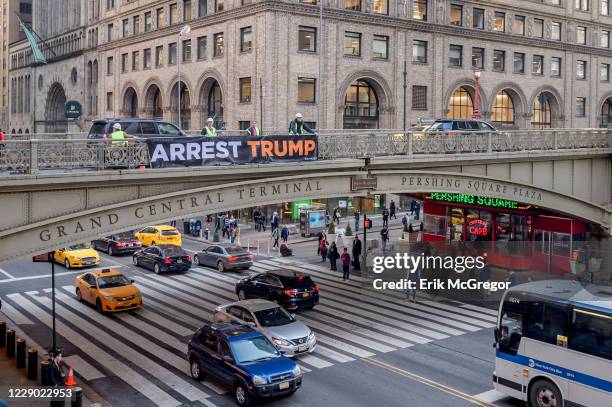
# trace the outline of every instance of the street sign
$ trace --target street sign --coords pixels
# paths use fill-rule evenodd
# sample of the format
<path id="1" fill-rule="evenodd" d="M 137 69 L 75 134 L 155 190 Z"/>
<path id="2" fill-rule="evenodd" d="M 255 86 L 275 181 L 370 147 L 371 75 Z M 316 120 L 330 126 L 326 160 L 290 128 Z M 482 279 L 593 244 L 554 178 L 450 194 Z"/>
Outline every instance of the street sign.
<path id="1" fill-rule="evenodd" d="M 82 108 L 80 102 L 76 101 L 69 101 L 65 102 L 65 114 L 66 118 L 73 119 L 77 119 L 81 116 Z"/>
<path id="2" fill-rule="evenodd" d="M 33 256 L 33 262 L 52 262 L 53 256 L 53 252 L 48 252 L 50 253 L 45 253 Z"/>
<path id="3" fill-rule="evenodd" d="M 351 180 L 351 188 L 353 191 L 367 189 L 376 189 L 377 187 L 377 178 L 374 177 L 370 178 L 362 178 L 352 177 Z"/>

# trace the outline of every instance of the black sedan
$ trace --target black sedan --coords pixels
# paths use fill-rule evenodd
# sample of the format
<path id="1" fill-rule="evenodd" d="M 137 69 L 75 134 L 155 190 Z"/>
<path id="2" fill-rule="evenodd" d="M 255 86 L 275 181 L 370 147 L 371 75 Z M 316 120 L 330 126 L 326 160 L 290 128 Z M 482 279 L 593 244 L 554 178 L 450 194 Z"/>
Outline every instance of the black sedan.
<path id="1" fill-rule="evenodd" d="M 133 261 L 134 265 L 151 269 L 157 274 L 168 271 L 187 271 L 191 266 L 192 260 L 185 250 L 178 246 L 169 244 L 152 246 L 137 252 L 133 255 Z"/>
<path id="2" fill-rule="evenodd" d="M 276 270 L 259 274 L 242 279 L 237 282 L 235 289 L 237 295 L 240 300 L 252 298 L 261 298 L 276 302 L 288 310 L 311 309 L 319 302 L 319 286 L 314 283 L 309 275 L 289 270 Z"/>
<path id="3" fill-rule="evenodd" d="M 222 243 L 209 246 L 208 248 L 194 254 L 194 264 L 198 265 L 216 267 L 221 273 L 225 270 L 248 270 L 253 264 L 253 255 L 242 247 L 237 245 L 226 243 Z"/>
<path id="4" fill-rule="evenodd" d="M 134 253 L 142 248 L 141 242 L 136 238 L 133 231 L 115 234 L 110 236 L 100 238 L 92 241 L 91 245 L 94 249 L 106 252 L 112 256 L 119 254 Z"/>

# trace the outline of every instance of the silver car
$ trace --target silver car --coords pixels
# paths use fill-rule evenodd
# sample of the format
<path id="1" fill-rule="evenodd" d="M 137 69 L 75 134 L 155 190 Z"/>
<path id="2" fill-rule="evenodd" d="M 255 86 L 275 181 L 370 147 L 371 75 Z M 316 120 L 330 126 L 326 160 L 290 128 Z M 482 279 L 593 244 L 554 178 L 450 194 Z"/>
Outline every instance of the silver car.
<path id="1" fill-rule="evenodd" d="M 283 355 L 290 357 L 305 353 L 312 353 L 316 347 L 316 336 L 305 324 L 296 320 L 294 316 L 277 304 L 263 299 L 248 299 L 216 307 L 213 313 L 215 322 L 227 322 L 234 321 L 249 325 L 263 334 L 270 340 Z"/>
<path id="2" fill-rule="evenodd" d="M 253 264 L 253 255 L 242 247 L 234 244 L 226 243 L 221 243 L 217 244 L 214 244 L 201 251 L 194 253 L 193 264 L 200 266 L 208 266 L 217 268 L 221 272 L 228 270 L 248 270 Z"/>

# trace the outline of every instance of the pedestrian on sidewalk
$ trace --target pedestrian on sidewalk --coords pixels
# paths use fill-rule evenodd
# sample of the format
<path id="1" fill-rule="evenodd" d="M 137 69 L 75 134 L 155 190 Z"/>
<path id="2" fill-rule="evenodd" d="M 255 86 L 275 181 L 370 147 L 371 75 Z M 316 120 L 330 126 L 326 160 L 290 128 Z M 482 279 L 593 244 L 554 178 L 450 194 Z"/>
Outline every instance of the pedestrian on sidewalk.
<path id="1" fill-rule="evenodd" d="M 283 225 L 283 227 L 281 231 L 281 237 L 283 241 L 283 243 L 287 243 L 287 242 L 289 235 L 289 230 L 286 225 Z"/>
<path id="2" fill-rule="evenodd" d="M 408 270 L 407 278 L 409 283 L 413 288 L 408 287 L 405 291 L 406 295 L 406 300 L 410 302 L 416 303 L 416 294 L 418 287 L 420 283 L 419 282 L 421 278 L 421 271 L 419 267 L 414 270 Z"/>
<path id="3" fill-rule="evenodd" d="M 354 215 L 354 219 L 355 219 L 354 223 L 355 227 L 354 226 L 355 232 L 359 231 L 359 225 L 360 215 L 359 211 L 355 210 Z"/>
<path id="4" fill-rule="evenodd" d="M 387 241 L 389 240 L 389 235 L 388 228 L 385 224 L 381 230 L 380 233 L 383 252 L 387 251 L 386 250 Z"/>
<path id="5" fill-rule="evenodd" d="M 260 230 L 260 226 L 259 222 L 260 212 L 258 208 L 255 208 L 253 211 L 253 221 L 255 229 L 255 231 L 259 232 Z"/>
<path id="6" fill-rule="evenodd" d="M 352 250 L 353 262 L 353 266 L 354 270 L 360 270 L 360 258 L 362 250 L 362 245 L 358 235 L 356 235 L 354 240 L 353 243 Z"/>
<path id="7" fill-rule="evenodd" d="M 278 229 L 280 220 L 278 213 L 275 211 L 272 216 L 271 219 L 271 226 L 272 230 Z"/>
<path id="8" fill-rule="evenodd" d="M 390 208 L 389 206 L 390 212 L 390 217 L 396 219 L 397 219 L 396 212 L 396 205 L 393 199 L 392 199 L 390 203 Z"/>
<path id="9" fill-rule="evenodd" d="M 342 256 L 341 257 L 343 276 L 343 281 L 348 280 L 349 278 L 350 266 L 351 258 L 346 247 L 344 247 Z"/>
<path id="10" fill-rule="evenodd" d="M 383 227 L 386 226 L 388 226 L 389 214 L 389 210 L 385 207 L 383 207 L 382 218 L 383 216 Z"/>
<path id="11" fill-rule="evenodd" d="M 330 263 L 331 265 L 330 270 L 335 271 L 337 271 L 337 261 L 340 256 L 335 242 L 332 242 L 329 251 L 329 255 Z"/>
<path id="12" fill-rule="evenodd" d="M 318 234 L 318 242 L 317 251 L 317 255 L 321 255 L 322 241 L 324 240 L 324 236 L 323 231 L 320 231 Z"/>
<path id="13" fill-rule="evenodd" d="M 333 215 L 333 221 L 337 224 L 339 223 L 340 219 L 340 210 L 337 206 L 334 210 Z"/>
<path id="14" fill-rule="evenodd" d="M 273 230 L 272 228 L 271 236 L 274 241 L 272 248 L 278 248 L 279 246 L 279 233 L 278 228 L 274 228 Z"/>
<path id="15" fill-rule="evenodd" d="M 492 271 L 489 263 L 487 258 L 487 254 L 485 252 L 483 256 L 484 260 L 484 266 L 481 272 L 481 281 L 484 282 L 490 282 L 491 280 Z M 488 298 L 491 294 L 490 290 L 489 289 L 485 289 L 483 294 L 483 298 Z"/>
<path id="16" fill-rule="evenodd" d="M 322 258 L 322 262 L 324 263 L 327 259 L 328 251 L 328 244 L 326 240 L 324 238 L 321 242 L 320 254 Z"/>

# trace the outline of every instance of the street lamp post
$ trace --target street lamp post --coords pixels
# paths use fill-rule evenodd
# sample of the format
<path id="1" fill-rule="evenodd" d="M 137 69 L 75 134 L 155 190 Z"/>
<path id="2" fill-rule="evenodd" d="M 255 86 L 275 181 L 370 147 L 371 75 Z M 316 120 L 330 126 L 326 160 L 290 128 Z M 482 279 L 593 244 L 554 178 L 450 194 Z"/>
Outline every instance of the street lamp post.
<path id="1" fill-rule="evenodd" d="M 178 126 L 182 131 L 181 118 L 181 88 L 180 67 L 180 63 L 182 56 L 181 50 L 182 40 L 181 41 L 182 36 L 190 33 L 191 29 L 190 25 L 185 25 L 180 31 L 178 35 L 177 52 L 176 59 L 177 57 L 177 73 L 178 81 L 177 85 L 178 95 Z"/>
<path id="2" fill-rule="evenodd" d="M 475 119 L 480 119 L 479 102 L 479 81 L 481 74 L 481 70 L 477 68 L 473 70 L 474 84 L 474 106 L 472 118 Z"/>

